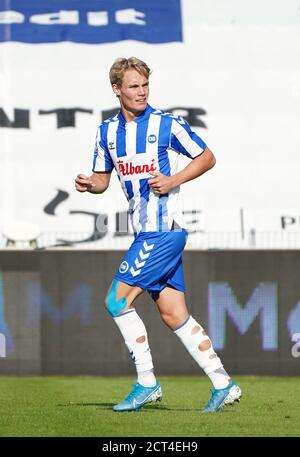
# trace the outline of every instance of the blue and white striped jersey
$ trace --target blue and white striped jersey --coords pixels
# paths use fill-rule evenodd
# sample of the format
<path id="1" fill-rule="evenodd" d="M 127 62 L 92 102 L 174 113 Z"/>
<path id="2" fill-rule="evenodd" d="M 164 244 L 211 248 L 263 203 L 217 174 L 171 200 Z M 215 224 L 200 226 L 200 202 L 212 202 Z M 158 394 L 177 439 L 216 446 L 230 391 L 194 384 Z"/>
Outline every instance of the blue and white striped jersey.
<path id="1" fill-rule="evenodd" d="M 166 195 L 156 195 L 149 186 L 148 181 L 151 176 L 150 171 L 158 171 L 169 177 L 177 173 L 179 154 L 183 154 L 192 159 L 201 154 L 207 146 L 204 142 L 181 117 L 153 109 L 149 104 L 146 109 L 141 115 L 131 122 L 126 122 L 121 112 L 105 121 L 98 128 L 94 155 L 93 172 L 110 172 L 115 168 L 119 179 L 128 202 L 132 225 L 135 233 L 146 232 L 167 231 L 171 229 L 173 221 L 183 228 L 182 213 L 179 202 L 179 186 Z"/>

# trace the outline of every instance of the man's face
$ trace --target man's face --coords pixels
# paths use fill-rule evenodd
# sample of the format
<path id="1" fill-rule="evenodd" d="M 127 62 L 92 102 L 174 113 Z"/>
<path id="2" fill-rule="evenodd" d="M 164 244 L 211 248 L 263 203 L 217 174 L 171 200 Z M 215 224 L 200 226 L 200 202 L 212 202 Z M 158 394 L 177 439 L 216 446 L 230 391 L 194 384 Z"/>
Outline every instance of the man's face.
<path id="1" fill-rule="evenodd" d="M 146 109 L 147 102 L 149 94 L 149 82 L 147 77 L 140 73 L 135 70 L 127 70 L 124 75 L 121 87 L 113 83 L 113 90 L 120 100 L 121 106 L 127 110 L 134 113 L 140 113 Z"/>

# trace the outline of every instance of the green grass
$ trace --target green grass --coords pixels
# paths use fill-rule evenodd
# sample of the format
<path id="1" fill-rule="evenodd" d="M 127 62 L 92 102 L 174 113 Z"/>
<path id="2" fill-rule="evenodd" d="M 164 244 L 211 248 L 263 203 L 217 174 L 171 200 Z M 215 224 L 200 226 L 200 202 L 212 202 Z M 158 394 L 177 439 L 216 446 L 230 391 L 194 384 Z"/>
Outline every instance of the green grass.
<path id="1" fill-rule="evenodd" d="M 300 436 L 300 385 L 299 378 L 253 377 L 235 377 L 243 391 L 242 402 L 227 408 L 220 413 L 201 414 L 200 410 L 206 403 L 209 397 L 210 381 L 205 377 L 160 377 L 164 397 L 162 403 L 150 404 L 138 412 L 124 413 L 116 413 L 111 410 L 112 405 L 122 399 L 129 391 L 133 379 L 128 378 L 78 377 L 0 377 L 0 402 L 1 406 L 0 425 L 0 436 L 74 436 L 123 437 L 137 436 L 157 437 L 248 436 Z"/>

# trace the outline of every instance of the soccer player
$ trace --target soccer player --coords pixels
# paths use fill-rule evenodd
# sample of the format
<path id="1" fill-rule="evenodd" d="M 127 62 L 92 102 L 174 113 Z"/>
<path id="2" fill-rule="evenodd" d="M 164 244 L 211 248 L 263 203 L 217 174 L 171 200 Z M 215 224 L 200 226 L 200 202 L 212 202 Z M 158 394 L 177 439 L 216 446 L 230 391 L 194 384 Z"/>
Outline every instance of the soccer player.
<path id="1" fill-rule="evenodd" d="M 136 58 L 117 58 L 109 72 L 112 89 L 121 104 L 119 114 L 104 121 L 97 130 L 92 176 L 80 174 L 75 178 L 75 188 L 80 192 L 102 193 L 108 188 L 112 171 L 115 169 L 129 205 L 129 210 L 134 233 L 134 240 L 113 280 L 106 297 L 106 307 L 121 332 L 137 370 L 137 382 L 127 397 L 113 408 L 116 412 L 137 410 L 147 403 L 162 400 L 162 389 L 156 378 L 145 326 L 134 307 L 134 299 L 147 290 L 156 303 L 163 321 L 182 342 L 190 354 L 211 380 L 214 390 L 203 412 L 219 411 L 226 405 L 240 400 L 242 390 L 229 376 L 213 348 L 212 343 L 202 326 L 189 313 L 186 304 L 182 257 L 187 238 L 179 205 L 179 189 L 181 184 L 201 176 L 215 165 L 214 155 L 202 140 L 181 117 L 152 108 L 148 103 L 150 70 L 146 63 Z M 185 168 L 178 172 L 178 154 L 183 154 L 192 160 Z"/>

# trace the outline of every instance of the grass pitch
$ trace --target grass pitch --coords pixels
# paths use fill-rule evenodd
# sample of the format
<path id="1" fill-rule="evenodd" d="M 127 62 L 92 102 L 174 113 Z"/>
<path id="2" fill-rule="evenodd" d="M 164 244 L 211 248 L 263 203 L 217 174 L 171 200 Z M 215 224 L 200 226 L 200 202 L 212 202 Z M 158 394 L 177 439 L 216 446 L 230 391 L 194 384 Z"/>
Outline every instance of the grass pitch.
<path id="1" fill-rule="evenodd" d="M 205 377 L 159 377 L 163 392 L 163 402 L 148 405 L 138 412 L 122 413 L 113 412 L 111 407 L 129 393 L 133 380 L 129 378 L 103 377 L 0 377 L 0 400 L 1 404 L 0 427 L 0 436 L 56 436 L 85 437 L 89 436 L 108 437 L 183 437 L 258 436 L 300 436 L 300 385 L 299 378 L 251 377 L 235 377 L 244 394 L 240 403 L 226 408 L 221 413 L 201 414 L 200 409 L 206 404 L 210 394 L 210 381 Z"/>

